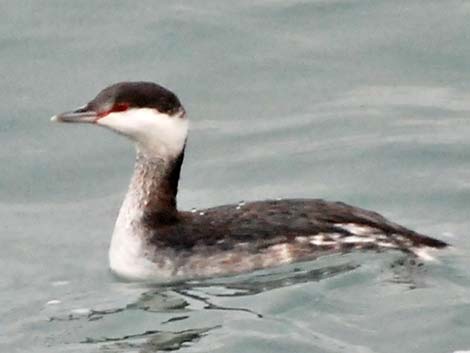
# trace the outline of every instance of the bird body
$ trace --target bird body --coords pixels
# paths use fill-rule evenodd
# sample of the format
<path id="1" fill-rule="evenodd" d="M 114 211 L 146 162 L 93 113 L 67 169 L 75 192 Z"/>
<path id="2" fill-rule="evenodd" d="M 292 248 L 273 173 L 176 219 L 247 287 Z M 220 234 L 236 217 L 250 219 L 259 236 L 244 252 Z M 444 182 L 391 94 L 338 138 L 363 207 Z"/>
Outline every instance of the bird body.
<path id="1" fill-rule="evenodd" d="M 291 199 L 248 202 L 221 206 L 190 212 L 178 211 L 176 201 L 180 172 L 183 161 L 188 129 L 188 121 L 185 111 L 176 95 L 159 85 L 148 82 L 122 82 L 106 88 L 84 107 L 55 116 L 52 120 L 64 122 L 83 122 L 103 126 L 127 137 L 135 143 L 137 155 L 134 171 L 128 191 L 120 210 L 112 237 L 109 253 L 110 269 L 118 275 L 131 280 L 171 281 L 176 279 L 209 277 L 240 273 L 300 261 L 310 260 L 325 254 L 360 249 L 395 249 L 419 256 L 424 248 L 445 248 L 445 242 L 420 234 L 390 221 L 376 213 L 342 203 L 313 199 Z"/>

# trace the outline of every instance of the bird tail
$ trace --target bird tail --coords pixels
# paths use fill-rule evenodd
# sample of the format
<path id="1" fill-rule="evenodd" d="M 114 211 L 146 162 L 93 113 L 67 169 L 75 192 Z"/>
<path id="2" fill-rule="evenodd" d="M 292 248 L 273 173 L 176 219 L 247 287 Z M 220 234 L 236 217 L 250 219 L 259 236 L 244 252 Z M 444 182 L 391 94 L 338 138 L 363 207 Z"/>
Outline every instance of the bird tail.
<path id="1" fill-rule="evenodd" d="M 443 241 L 417 233 L 413 233 L 407 237 L 412 241 L 413 245 L 410 250 L 414 255 L 423 260 L 428 261 L 432 261 L 436 258 L 431 254 L 432 250 L 441 249 L 445 248 L 449 246 L 449 244 Z"/>

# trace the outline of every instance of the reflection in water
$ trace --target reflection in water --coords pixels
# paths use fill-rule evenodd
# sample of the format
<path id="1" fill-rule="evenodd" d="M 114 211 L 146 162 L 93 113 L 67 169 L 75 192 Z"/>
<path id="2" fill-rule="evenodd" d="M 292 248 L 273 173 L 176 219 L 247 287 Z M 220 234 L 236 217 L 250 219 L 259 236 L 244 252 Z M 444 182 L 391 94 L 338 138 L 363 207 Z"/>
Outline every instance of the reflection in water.
<path id="1" fill-rule="evenodd" d="M 291 273 L 273 274 L 265 274 L 257 276 L 254 276 L 243 281 L 228 284 L 218 283 L 212 283 L 211 286 L 218 285 L 223 285 L 228 289 L 234 290 L 234 292 L 227 294 L 228 293 L 217 294 L 217 296 L 239 296 L 252 295 L 271 290 L 302 283 L 319 281 L 323 279 L 329 278 L 339 274 L 351 271 L 359 267 L 359 264 L 346 263 L 338 265 L 327 266 L 310 270 L 302 270 L 298 268 L 294 268 Z"/>
<path id="2" fill-rule="evenodd" d="M 407 256 L 403 256 L 395 260 L 390 266 L 393 273 L 393 278 L 389 281 L 393 283 L 403 284 L 407 285 L 409 289 L 424 288 L 425 286 L 424 279 L 421 273 L 426 270 L 422 262 L 417 261 L 417 259 L 413 257 Z"/>
<path id="3" fill-rule="evenodd" d="M 190 329 L 176 332 L 155 330 L 153 331 L 147 331 L 141 334 L 128 335 L 123 337 L 96 339 L 87 338 L 87 339 L 81 343 L 91 344 L 89 343 L 98 344 L 112 342 L 113 343 L 102 346 L 102 350 L 106 352 L 123 352 L 132 349 L 142 353 L 162 351 L 170 351 L 177 350 L 184 346 L 184 344 L 198 340 L 208 332 L 216 327 L 211 328 L 197 329 Z"/>
<path id="4" fill-rule="evenodd" d="M 211 303 L 210 297 L 225 297 L 248 296 L 292 285 L 317 281 L 356 269 L 360 265 L 349 263 L 322 267 L 309 270 L 294 268 L 289 272 L 258 274 L 251 274 L 239 279 L 233 280 L 233 277 L 197 282 L 181 282 L 157 285 L 152 289 L 141 294 L 138 300 L 123 307 L 100 310 L 91 309 L 81 313 L 73 312 L 63 317 L 57 316 L 51 317 L 49 321 L 65 321 L 76 320 L 85 318 L 91 321 L 99 320 L 105 316 L 120 313 L 126 310 L 142 310 L 148 312 L 175 313 L 188 312 L 189 298 L 204 303 L 204 308 L 210 310 L 223 310 L 242 311 L 254 314 L 259 317 L 263 316 L 245 308 L 224 307 Z M 214 288 L 224 288 L 221 293 L 211 293 L 208 297 L 192 292 L 196 290 L 212 289 Z M 172 320 L 182 320 L 181 316 Z"/>
<path id="5" fill-rule="evenodd" d="M 220 306 L 211 301 L 217 297 L 231 297 L 250 296 L 272 290 L 303 283 L 318 281 L 355 270 L 361 265 L 351 262 L 343 263 L 311 269 L 302 267 L 302 264 L 280 273 L 265 272 L 201 281 L 194 281 L 157 285 L 141 294 L 137 300 L 123 307 L 100 310 L 92 309 L 78 313 L 73 312 L 64 317 L 52 317 L 49 321 L 58 321 L 83 320 L 94 321 L 128 311 L 137 310 L 154 313 L 175 314 L 174 316 L 161 322 L 161 326 L 189 319 L 191 311 L 191 303 L 198 302 L 202 303 L 204 309 L 211 310 L 244 312 L 262 319 L 263 315 L 247 308 Z M 99 344 L 104 351 L 111 352 L 127 351 L 131 349 L 141 352 L 153 352 L 161 350 L 176 350 L 182 347 L 185 343 L 194 342 L 218 326 L 202 328 L 194 328 L 178 331 L 149 330 L 142 333 L 134 333 L 118 337 L 87 338 L 80 343 L 87 344 Z M 399 283 L 406 283 L 412 288 L 417 288 L 416 279 L 420 277 L 415 275 L 422 265 L 414 259 L 404 256 L 390 264 L 393 274 L 392 282 Z"/>
<path id="6" fill-rule="evenodd" d="M 179 297 L 172 295 L 170 291 L 166 288 L 162 291 L 156 290 L 152 291 L 144 292 L 135 303 L 128 304 L 125 309 L 135 309 L 142 310 L 150 312 L 170 312 L 179 311 L 185 309 L 189 304 L 183 299 Z"/>
<path id="7" fill-rule="evenodd" d="M 248 296 L 271 290 L 302 283 L 316 281 L 334 276 L 338 274 L 354 270 L 360 265 L 346 263 L 346 264 L 328 266 L 311 270 L 303 271 L 297 268 L 288 273 L 274 274 L 265 274 L 249 277 L 240 281 L 227 283 L 222 280 L 218 282 L 203 283 L 193 284 L 190 286 L 182 285 L 178 288 L 173 289 L 175 292 L 192 299 L 199 300 L 205 304 L 204 309 L 213 310 L 240 311 L 250 313 L 262 319 L 263 315 L 246 308 L 225 307 L 214 304 L 208 299 L 190 292 L 197 288 L 201 289 L 206 288 L 220 287 L 224 288 L 224 293 L 211 294 L 211 296 L 222 297 Z"/>
<path id="8" fill-rule="evenodd" d="M 142 293 L 137 301 L 129 304 L 124 307 L 113 308 L 102 310 L 91 309 L 80 312 L 74 311 L 64 316 L 54 316 L 49 318 L 49 321 L 66 321 L 77 320 L 85 318 L 90 321 L 100 320 L 105 316 L 120 313 L 129 310 L 141 310 L 151 312 L 166 312 L 164 313 L 179 311 L 183 311 L 189 304 L 187 301 L 180 297 L 176 296 L 166 288 L 161 288 L 164 290 L 153 290 Z"/>

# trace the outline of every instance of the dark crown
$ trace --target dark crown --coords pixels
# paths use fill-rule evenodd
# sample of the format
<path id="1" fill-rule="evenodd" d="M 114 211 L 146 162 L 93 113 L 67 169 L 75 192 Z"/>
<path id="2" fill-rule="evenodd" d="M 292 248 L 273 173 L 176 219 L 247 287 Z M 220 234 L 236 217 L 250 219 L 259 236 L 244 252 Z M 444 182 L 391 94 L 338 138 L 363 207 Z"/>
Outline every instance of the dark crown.
<path id="1" fill-rule="evenodd" d="M 100 111 L 109 109 L 106 107 L 124 104 L 130 108 L 152 108 L 157 110 L 161 113 L 172 115 L 182 110 L 183 108 L 178 98 L 174 93 L 159 85 L 151 82 L 120 82 L 107 87 L 100 92 L 93 100 L 88 103 L 87 110 Z"/>

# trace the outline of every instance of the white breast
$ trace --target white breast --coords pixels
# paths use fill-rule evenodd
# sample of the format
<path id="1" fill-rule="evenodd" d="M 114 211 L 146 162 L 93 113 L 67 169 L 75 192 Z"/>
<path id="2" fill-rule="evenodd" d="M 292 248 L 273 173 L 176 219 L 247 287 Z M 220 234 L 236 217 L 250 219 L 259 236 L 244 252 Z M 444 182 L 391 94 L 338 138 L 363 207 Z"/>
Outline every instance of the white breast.
<path id="1" fill-rule="evenodd" d="M 118 276 L 128 280 L 153 281 L 165 282 L 171 279 L 174 272 L 174 262 L 170 262 L 167 257 L 159 259 L 158 263 L 151 261 L 149 258 L 150 253 L 149 244 L 145 241 L 146 237 L 143 233 L 145 230 L 139 222 L 143 213 L 139 208 L 136 201 L 136 196 L 132 193 L 128 193 L 123 203 L 116 222 L 109 250 L 109 263 L 111 271 Z"/>

